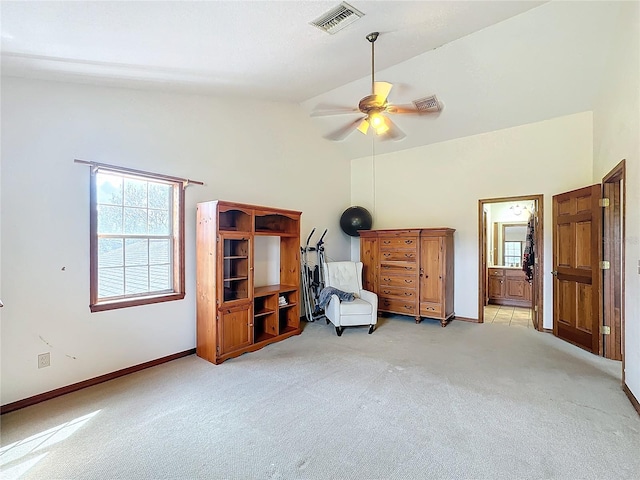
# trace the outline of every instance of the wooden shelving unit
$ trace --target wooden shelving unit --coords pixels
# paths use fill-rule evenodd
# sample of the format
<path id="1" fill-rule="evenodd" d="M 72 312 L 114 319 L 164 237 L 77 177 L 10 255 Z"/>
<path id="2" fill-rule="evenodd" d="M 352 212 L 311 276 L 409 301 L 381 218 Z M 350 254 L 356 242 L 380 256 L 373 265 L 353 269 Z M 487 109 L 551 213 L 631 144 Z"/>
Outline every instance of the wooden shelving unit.
<path id="1" fill-rule="evenodd" d="M 197 355 L 215 364 L 300 333 L 299 291 L 300 287 L 300 212 L 216 200 L 197 204 L 197 248 L 196 252 L 197 298 Z M 280 250 L 279 260 L 280 284 L 254 286 L 255 238 L 264 236 L 279 238 Z"/>

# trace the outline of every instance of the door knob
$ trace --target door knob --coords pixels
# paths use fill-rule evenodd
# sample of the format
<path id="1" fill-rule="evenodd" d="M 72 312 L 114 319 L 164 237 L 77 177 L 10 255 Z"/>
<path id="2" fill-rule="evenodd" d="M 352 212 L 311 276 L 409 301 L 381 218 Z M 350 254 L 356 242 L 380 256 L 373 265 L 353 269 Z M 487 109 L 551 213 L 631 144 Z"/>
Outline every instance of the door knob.
<path id="1" fill-rule="evenodd" d="M 551 273 L 552 275 L 557 277 L 558 273 L 558 271 L 555 270 L 551 271 Z"/>

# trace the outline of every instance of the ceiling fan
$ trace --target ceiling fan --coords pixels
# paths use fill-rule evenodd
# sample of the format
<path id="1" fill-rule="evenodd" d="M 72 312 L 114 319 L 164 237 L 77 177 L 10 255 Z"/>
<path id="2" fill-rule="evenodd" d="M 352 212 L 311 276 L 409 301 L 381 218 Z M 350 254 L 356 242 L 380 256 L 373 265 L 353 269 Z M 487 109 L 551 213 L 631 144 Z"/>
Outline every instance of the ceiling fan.
<path id="1" fill-rule="evenodd" d="M 442 107 L 435 95 L 415 102 L 413 106 L 406 106 L 394 105 L 388 102 L 388 96 L 393 86 L 390 82 L 375 82 L 375 56 L 374 45 L 380 32 L 372 32 L 365 37 L 371 44 L 371 82 L 372 88 L 371 93 L 360 100 L 357 108 L 341 108 L 314 112 L 311 116 L 320 116 L 357 113 L 361 113 L 365 115 L 324 136 L 325 138 L 336 141 L 344 139 L 356 129 L 366 135 L 370 128 L 377 134 L 393 140 L 399 140 L 407 136 L 390 119 L 386 114 L 414 114 L 419 115 L 437 113 L 441 111 Z"/>

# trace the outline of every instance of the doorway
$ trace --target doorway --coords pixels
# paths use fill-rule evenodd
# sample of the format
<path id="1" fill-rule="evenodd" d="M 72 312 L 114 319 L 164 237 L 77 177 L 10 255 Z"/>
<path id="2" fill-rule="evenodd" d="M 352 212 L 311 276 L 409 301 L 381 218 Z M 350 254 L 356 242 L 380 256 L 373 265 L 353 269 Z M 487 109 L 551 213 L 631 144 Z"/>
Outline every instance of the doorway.
<path id="1" fill-rule="evenodd" d="M 512 325 L 529 326 L 537 330 L 543 330 L 542 311 L 542 277 L 540 269 L 543 264 L 543 195 L 507 197 L 479 200 L 479 291 L 478 322 L 483 323 L 500 323 Z"/>
<path id="2" fill-rule="evenodd" d="M 560 338 L 576 345 L 594 354 L 622 362 L 624 381 L 624 268 L 625 164 L 623 160 L 597 184 L 558 194 L 553 196 L 553 309 L 554 334 Z"/>

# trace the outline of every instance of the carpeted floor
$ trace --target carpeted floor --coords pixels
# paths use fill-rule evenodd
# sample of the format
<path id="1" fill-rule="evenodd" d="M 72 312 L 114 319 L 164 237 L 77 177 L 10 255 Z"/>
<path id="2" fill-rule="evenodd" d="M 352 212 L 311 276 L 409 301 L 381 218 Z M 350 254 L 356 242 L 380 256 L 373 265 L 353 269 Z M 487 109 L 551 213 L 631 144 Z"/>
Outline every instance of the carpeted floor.
<path id="1" fill-rule="evenodd" d="M 368 336 L 366 327 L 346 329 L 341 338 L 325 322 L 307 324 L 303 334 L 215 366 L 194 355 L 2 416 L 2 478 L 67 479 L 483 479 L 635 479 L 640 478 L 640 418 L 620 388 L 620 364 L 586 353 L 543 332 L 494 324 L 480 325 L 455 321 L 443 329 L 438 322 L 426 321 L 418 325 L 409 317 L 383 317 L 376 332 Z"/>

